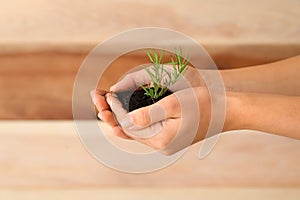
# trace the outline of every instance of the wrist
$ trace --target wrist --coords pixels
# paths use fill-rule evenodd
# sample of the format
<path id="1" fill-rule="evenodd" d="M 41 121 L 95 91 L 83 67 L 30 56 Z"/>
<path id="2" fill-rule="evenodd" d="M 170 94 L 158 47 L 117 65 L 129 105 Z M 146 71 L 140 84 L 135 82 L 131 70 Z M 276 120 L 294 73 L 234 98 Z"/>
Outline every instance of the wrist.
<path id="1" fill-rule="evenodd" d="M 192 67 L 188 67 L 188 68 L 185 73 L 184 75 L 185 77 L 189 82 L 192 88 L 193 87 L 202 87 L 206 85 L 203 80 L 200 73 L 198 72 L 196 68 Z"/>
<path id="2" fill-rule="evenodd" d="M 229 69 L 230 70 L 219 70 L 219 72 L 222 78 L 224 86 L 227 92 L 228 91 L 236 91 L 236 89 L 234 71 Z"/>
<path id="3" fill-rule="evenodd" d="M 241 111 L 242 108 L 243 110 L 242 103 L 242 99 L 240 94 L 235 92 L 226 92 L 226 115 L 224 124 L 223 128 L 223 132 L 240 129 L 242 128 L 240 121 L 241 117 L 240 115 Z"/>

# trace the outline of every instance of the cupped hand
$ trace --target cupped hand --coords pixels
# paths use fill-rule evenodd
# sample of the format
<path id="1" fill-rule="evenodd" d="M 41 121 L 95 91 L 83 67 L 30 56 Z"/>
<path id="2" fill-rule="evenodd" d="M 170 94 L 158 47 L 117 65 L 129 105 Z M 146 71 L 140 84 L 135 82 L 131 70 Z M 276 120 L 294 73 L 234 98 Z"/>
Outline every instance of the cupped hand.
<path id="1" fill-rule="evenodd" d="M 129 138 L 122 133 L 122 129 L 118 128 L 118 124 L 112 112 L 108 103 L 109 99 L 105 96 L 110 92 L 97 89 L 91 92 L 91 96 L 96 107 L 98 111 L 98 117 L 109 125 L 113 128 L 113 133 L 118 136 L 125 138 Z M 145 70 L 138 70 L 140 71 L 133 72 L 126 75 L 122 80 L 118 82 L 110 88 L 110 91 L 115 93 L 116 92 L 132 90 L 136 89 L 141 84 L 147 84 L 151 82 L 151 80 Z M 189 87 L 193 87 L 204 86 L 204 82 L 199 74 L 195 68 L 188 66 L 186 71 L 183 77 L 174 85 L 170 87 L 170 90 L 175 91 Z M 173 66 L 167 65 L 163 67 L 169 71 L 173 71 Z M 189 85 L 186 84 L 186 79 L 189 83 Z"/>
<path id="2" fill-rule="evenodd" d="M 98 115 L 97 113 L 98 118 L 107 123 L 108 125 L 112 127 L 112 130 L 113 134 L 119 137 L 126 139 L 130 139 L 122 130 L 119 126 L 115 118 L 109 105 L 107 101 L 108 99 L 105 97 L 109 94 L 108 92 L 103 90 L 96 89 L 91 91 L 91 97 L 98 111 Z"/>
<path id="3" fill-rule="evenodd" d="M 195 123 L 197 116 L 198 109 L 195 109 L 198 105 L 196 101 L 190 96 L 196 91 L 190 87 L 204 86 L 204 84 L 200 76 L 194 68 L 190 67 L 189 66 L 184 76 L 177 82 L 169 88 L 174 93 L 166 97 L 154 104 L 146 107 L 141 108 L 129 113 L 126 112 L 114 94 L 116 92 L 135 90 L 141 84 L 147 84 L 151 82 L 149 77 L 145 70 L 140 70 L 126 75 L 122 80 L 118 82 L 110 88 L 111 92 L 105 92 L 100 90 L 96 90 L 91 94 L 95 104 L 99 112 L 98 117 L 111 126 L 114 135 L 128 139 L 134 139 L 156 149 L 164 150 L 164 153 L 173 153 L 180 150 L 196 141 L 194 138 L 196 136 L 187 137 L 182 133 L 192 130 L 189 126 L 191 122 L 198 127 L 198 123 Z M 182 105 L 185 105 L 188 114 L 185 114 L 185 121 L 183 124 L 182 115 Z M 167 70 L 173 70 L 172 66 L 165 66 Z M 174 140 L 175 136 L 181 140 L 180 144 L 177 144 L 179 140 Z M 198 90 L 207 91 L 204 87 Z M 198 133 L 197 138 L 201 138 Z M 173 146 L 169 144 L 173 142 Z"/>
<path id="4" fill-rule="evenodd" d="M 183 149 L 191 144 L 202 140 L 205 136 L 210 120 L 211 105 L 209 93 L 206 87 L 200 87 L 196 88 L 190 88 L 178 91 L 149 106 L 138 109 L 129 113 L 128 113 L 123 109 L 121 104 L 113 94 L 107 92 L 106 97 L 109 103 L 107 104 L 103 95 L 97 99 L 97 106 L 101 105 L 101 108 L 107 108 L 100 112 L 99 117 L 109 124 L 112 128 L 114 134 L 120 137 L 129 139 L 134 139 L 166 154 L 172 154 Z M 116 116 L 108 109 L 110 108 L 113 110 Z M 118 119 L 119 123 L 115 121 Z M 201 110 L 201 115 L 199 115 Z"/>
<path id="5" fill-rule="evenodd" d="M 111 94 L 106 95 L 110 100 L 108 101 L 112 110 L 115 113 L 117 121 L 119 121 L 121 131 L 126 135 L 165 154 L 172 154 L 185 148 L 198 141 L 202 140 L 204 137 L 210 121 L 210 115 L 211 109 L 209 92 L 206 87 L 199 87 L 195 88 L 189 88 L 177 91 L 172 94 L 149 106 L 140 108 L 129 113 L 125 111 L 118 99 Z"/>

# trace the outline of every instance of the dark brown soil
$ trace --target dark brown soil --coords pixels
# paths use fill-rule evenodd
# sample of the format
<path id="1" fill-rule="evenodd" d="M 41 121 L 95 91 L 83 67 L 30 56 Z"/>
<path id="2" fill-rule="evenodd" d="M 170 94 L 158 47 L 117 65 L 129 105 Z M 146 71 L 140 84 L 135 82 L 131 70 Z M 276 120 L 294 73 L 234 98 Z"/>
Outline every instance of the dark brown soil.
<path id="1" fill-rule="evenodd" d="M 171 94 L 172 94 L 172 92 L 168 90 L 164 95 L 156 99 L 153 99 L 148 96 L 145 95 L 145 91 L 142 89 L 138 89 L 134 91 L 130 91 L 120 92 L 116 93 L 120 102 L 122 103 L 124 109 L 128 111 L 126 112 L 130 112 L 136 109 L 143 107 L 148 106 L 154 103 Z"/>

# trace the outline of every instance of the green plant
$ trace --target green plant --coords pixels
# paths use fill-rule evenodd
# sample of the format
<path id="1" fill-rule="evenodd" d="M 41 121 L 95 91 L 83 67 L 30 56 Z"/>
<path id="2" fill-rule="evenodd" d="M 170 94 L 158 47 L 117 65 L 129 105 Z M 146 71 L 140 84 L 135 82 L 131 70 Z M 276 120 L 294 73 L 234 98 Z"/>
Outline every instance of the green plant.
<path id="1" fill-rule="evenodd" d="M 155 50 L 149 51 L 146 50 L 146 53 L 149 59 L 153 65 L 153 67 L 151 68 L 144 67 L 144 70 L 147 72 L 152 82 L 146 85 L 140 85 L 141 88 L 145 91 L 145 95 L 148 96 L 153 99 L 156 99 L 164 95 L 170 86 L 177 82 L 184 73 L 186 70 L 190 59 L 184 58 L 182 54 L 182 49 L 179 50 L 179 53 L 175 48 L 174 52 L 175 56 L 175 60 L 171 54 L 170 58 L 170 62 L 166 63 L 163 63 L 163 57 L 164 51 L 163 49 L 159 57 Z M 173 71 L 169 71 L 168 69 L 165 69 L 164 64 L 168 64 L 173 66 Z"/>

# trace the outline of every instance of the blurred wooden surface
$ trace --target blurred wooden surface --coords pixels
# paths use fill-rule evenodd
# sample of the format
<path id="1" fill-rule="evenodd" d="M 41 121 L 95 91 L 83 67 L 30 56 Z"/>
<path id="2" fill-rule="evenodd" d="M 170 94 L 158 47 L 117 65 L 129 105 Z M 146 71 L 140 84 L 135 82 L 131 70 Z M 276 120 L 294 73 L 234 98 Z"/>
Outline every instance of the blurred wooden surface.
<path id="1" fill-rule="evenodd" d="M 0 14 L 0 36 L 1 52 L 29 51 L 54 49 L 78 51 L 83 50 L 88 50 L 96 44 L 119 32 L 134 28 L 147 27 L 151 26 L 174 29 L 183 32 L 202 44 L 207 45 L 226 45 L 244 44 L 248 45 L 259 44 L 268 45 L 290 44 L 299 45 L 300 41 L 299 30 L 299 8 L 300 2 L 296 0 L 262 0 L 258 1 L 242 0 L 214 0 L 210 1 L 200 0 L 167 0 L 163 1 L 159 0 L 145 1 L 134 0 L 130 1 L 119 0 L 103 1 L 92 0 L 88 1 L 74 0 L 71 5 L 68 0 L 53 1 L 49 0 L 42 1 L 30 0 L 14 0 L 10 1 L 1 1 L 0 6 L 3 10 Z M 238 53 L 247 55 L 246 52 L 236 51 Z M 213 51 L 222 52 L 220 48 Z"/>
<path id="2" fill-rule="evenodd" d="M 112 199 L 197 199 L 201 198 L 208 199 L 262 199 L 266 200 L 273 199 L 299 199 L 300 195 L 300 141 L 251 131 L 239 131 L 222 134 L 217 144 L 209 156 L 202 160 L 198 159 L 197 154 L 199 150 L 199 145 L 193 146 L 176 162 L 172 165 L 156 172 L 141 175 L 123 173 L 107 168 L 95 160 L 86 150 L 81 143 L 75 129 L 74 121 L 0 121 L 0 199 L 7 199 L 11 200 L 20 199 L 24 200 L 39 199 Z M 110 135 L 110 129 L 104 124 L 100 122 L 100 126 L 110 140 L 115 142 L 121 140 Z M 124 144 L 134 143 L 122 140 Z"/>
<path id="3" fill-rule="evenodd" d="M 82 189 L 78 188 L 60 189 L 41 189 L 37 190 L 31 189 L 20 190 L 16 193 L 15 190 L 5 189 L 0 189 L 0 198 L 3 199 L 16 200 L 14 199 L 31 200 L 39 199 L 48 200 L 67 200 L 65 199 L 80 200 L 84 199 L 87 200 L 97 199 L 114 200 L 151 200 L 155 199 L 160 200 L 170 199 L 175 200 L 180 200 L 184 199 L 195 200 L 203 199 L 208 200 L 241 200 L 239 199 L 248 200 L 280 200 L 284 199 L 291 200 L 298 200 L 300 196 L 300 192 L 299 188 L 254 188 L 232 187 L 228 188 L 224 187 L 213 188 L 201 187 L 152 187 L 153 188 L 137 187 L 132 188 L 126 187 L 113 188 L 107 187 L 109 188 L 93 189 Z"/>
<path id="4" fill-rule="evenodd" d="M 126 1 L 115 0 L 109 1 L 99 1 L 95 0 L 85 1 L 76 0 L 71 3 L 67 0 L 55 1 L 13 0 L 0 2 L 0 98 L 0 119 L 72 119 L 71 98 L 73 83 L 77 72 L 82 62 L 95 45 L 120 32 L 135 28 L 150 26 L 169 28 L 179 31 L 191 37 L 204 46 L 220 68 L 232 68 L 260 64 L 277 60 L 300 54 L 300 30 L 299 26 L 300 8 L 300 0 L 270 0 L 256 1 L 244 0 L 234 1 L 216 0 L 212 1 L 196 0 L 182 1 L 178 0 Z M 144 58 L 132 56 L 114 63 L 117 68 L 133 65 Z M 106 79 L 111 81 L 117 79 L 116 74 L 120 75 L 119 71 L 113 71 Z M 105 82 L 105 88 L 112 82 Z"/>
<path id="5" fill-rule="evenodd" d="M 300 183 L 299 165 L 300 147 L 299 141 L 281 137 L 247 131 L 223 134 L 212 153 L 203 160 L 198 160 L 197 155 L 199 145 L 194 146 L 177 162 L 171 166 L 155 173 L 139 175 L 124 174 L 105 167 L 92 158 L 81 144 L 72 121 L 19 121 L 15 119 L 72 119 L 71 96 L 76 73 L 84 59 L 97 44 L 118 33 L 129 29 L 150 26 L 169 28 L 182 32 L 202 44 L 220 68 L 233 68 L 265 63 L 300 54 L 300 28 L 299 23 L 300 13 L 298 0 L 264 0 L 260 1 L 240 0 L 233 1 L 219 0 L 208 1 L 200 0 L 177 0 L 125 1 L 119 0 L 105 1 L 57 0 L 12 0 L 0 2 L 0 108 L 0 194 L 0 199 L 23 199 L 100 199 L 230 199 L 299 199 Z M 132 56 L 118 60 L 114 63 L 115 67 L 136 65 L 145 58 Z M 103 80 L 106 88 L 121 75 L 121 71 L 108 72 L 116 76 Z M 7 121 L 2 119 L 13 119 L 17 121 Z"/>
<path id="6" fill-rule="evenodd" d="M 300 141 L 251 131 L 240 131 L 222 134 L 216 146 L 209 156 L 202 160 L 198 160 L 199 145 L 192 146 L 175 164 L 154 173 L 137 175 L 122 173 L 108 168 L 99 163 L 89 154 L 81 143 L 75 129 L 74 121 L 0 121 L 0 188 L 45 188 L 94 187 L 141 186 L 145 187 L 174 186 L 193 186 L 202 187 L 209 186 L 214 187 L 218 186 L 235 187 L 300 187 L 300 173 L 299 169 L 300 163 Z M 137 145 L 135 142 L 123 140 L 110 135 L 110 129 L 103 123 L 99 122 L 107 136 L 120 147 L 124 146 Z M 98 141 L 100 147 L 103 141 Z"/>
<path id="7" fill-rule="evenodd" d="M 70 4 L 68 0 L 53 1 L 47 0 L 40 2 L 33 0 L 14 0 L 10 1 L 0 1 L 1 11 L 0 16 L 0 53 L 47 52 L 82 53 L 86 54 L 99 43 L 120 32 L 135 28 L 148 27 L 156 27 L 167 28 L 182 32 L 204 46 L 216 61 L 219 66 L 224 68 L 246 66 L 286 58 L 300 53 L 300 36 L 299 19 L 300 13 L 299 9 L 300 4 L 299 0 L 262 0 L 258 1 L 242 0 L 213 0 L 208 2 L 204 0 L 166 0 L 138 1 L 140 0 L 124 1 L 120 0 L 102 1 L 92 0 L 88 1 L 76 0 Z M 48 59 L 44 62 L 51 61 L 51 54 Z"/>

